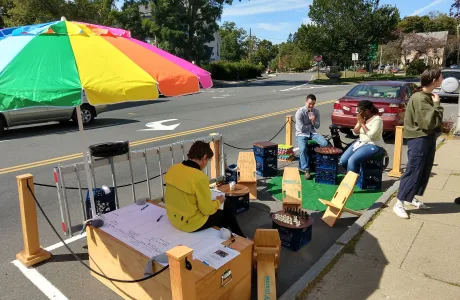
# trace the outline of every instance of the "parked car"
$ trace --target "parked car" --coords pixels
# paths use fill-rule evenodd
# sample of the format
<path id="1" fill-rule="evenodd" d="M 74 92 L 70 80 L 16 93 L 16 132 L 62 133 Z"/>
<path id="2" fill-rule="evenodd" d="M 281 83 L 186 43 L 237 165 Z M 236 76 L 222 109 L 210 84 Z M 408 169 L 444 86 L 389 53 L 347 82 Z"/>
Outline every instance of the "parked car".
<path id="1" fill-rule="evenodd" d="M 391 132 L 395 131 L 396 126 L 403 124 L 405 111 L 407 103 L 410 97 L 414 92 L 417 87 L 414 83 L 395 81 L 375 81 L 364 83 L 357 85 L 344 96 L 335 102 L 331 117 L 332 123 L 338 126 L 344 132 L 354 128 L 357 123 L 357 115 L 356 110 L 358 103 L 362 100 L 368 100 L 372 101 L 379 111 L 379 115 L 382 117 L 384 125 L 384 132 Z"/>
<path id="2" fill-rule="evenodd" d="M 441 71 L 443 78 L 443 82 L 440 87 L 436 88 L 433 92 L 439 95 L 442 100 L 457 100 L 459 96 L 460 86 L 460 69 L 454 69 L 444 69 Z M 458 80 L 459 84 L 456 84 Z"/>
<path id="3" fill-rule="evenodd" d="M 71 120 L 75 123 L 77 123 L 76 113 L 76 109 L 72 107 L 34 107 L 32 108 L 26 108 L 12 111 L 0 112 L 0 137 L 4 132 L 4 130 L 15 126 L 42 123 L 53 121 L 65 122 Z M 83 103 L 81 106 L 81 110 L 83 125 L 90 125 L 98 115 L 106 110 L 107 106 L 103 105 L 93 106 L 87 103 L 85 97 Z"/>

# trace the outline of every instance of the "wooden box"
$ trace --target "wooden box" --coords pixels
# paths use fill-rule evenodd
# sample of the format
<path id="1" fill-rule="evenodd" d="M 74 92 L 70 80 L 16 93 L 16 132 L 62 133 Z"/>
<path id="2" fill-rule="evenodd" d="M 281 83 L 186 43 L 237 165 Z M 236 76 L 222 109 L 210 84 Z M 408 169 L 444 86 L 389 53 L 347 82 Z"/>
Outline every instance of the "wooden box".
<path id="1" fill-rule="evenodd" d="M 205 265 L 199 260 L 191 260 L 193 274 L 196 280 L 196 295 L 193 299 L 220 299 L 227 300 L 231 299 L 242 300 L 250 299 L 251 295 L 252 258 L 253 242 L 237 236 L 235 241 L 229 247 L 240 252 L 237 257 L 217 270 Z M 87 236 L 89 259 L 91 268 L 112 278 L 130 280 L 144 278 L 144 271 L 149 258 L 117 239 L 103 231 L 89 226 L 87 230 Z M 152 299 L 163 300 L 172 299 L 170 276 L 170 270 L 168 269 L 155 277 L 138 283 L 124 283 L 112 282 L 97 275 L 91 274 L 124 299 Z M 227 279 L 225 287 L 221 282 L 222 275 L 229 270 L 231 271 L 231 281 Z M 154 262 L 153 271 L 157 272 L 164 267 Z"/>

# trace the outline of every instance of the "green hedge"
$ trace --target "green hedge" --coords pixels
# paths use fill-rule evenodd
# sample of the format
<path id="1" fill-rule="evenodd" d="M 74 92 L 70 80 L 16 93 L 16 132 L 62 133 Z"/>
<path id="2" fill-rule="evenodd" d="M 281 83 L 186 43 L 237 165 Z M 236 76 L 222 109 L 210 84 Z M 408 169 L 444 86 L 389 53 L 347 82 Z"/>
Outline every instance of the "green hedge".
<path id="1" fill-rule="evenodd" d="M 409 65 L 406 72 L 406 75 L 420 75 L 428 68 L 422 60 L 416 59 L 417 60 L 413 60 Z"/>
<path id="2" fill-rule="evenodd" d="M 218 61 L 202 66 L 206 70 L 210 72 L 213 79 L 220 80 L 241 80 L 255 78 L 260 77 L 264 71 L 264 67 L 260 65 L 256 65 L 244 62 L 234 62 Z"/>

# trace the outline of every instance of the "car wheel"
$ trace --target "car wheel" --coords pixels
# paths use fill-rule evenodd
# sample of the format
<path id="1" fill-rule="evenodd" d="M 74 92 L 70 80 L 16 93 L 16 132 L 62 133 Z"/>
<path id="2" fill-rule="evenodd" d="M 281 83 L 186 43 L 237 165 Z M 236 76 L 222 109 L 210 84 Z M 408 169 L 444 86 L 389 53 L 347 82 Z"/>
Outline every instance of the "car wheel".
<path id="1" fill-rule="evenodd" d="M 89 125 L 93 123 L 96 116 L 95 108 L 89 105 L 82 105 L 81 108 L 81 112 L 83 125 Z M 75 108 L 74 114 L 72 119 L 74 123 L 78 124 L 78 118 L 77 120 L 76 111 L 77 111 Z"/>
<path id="2" fill-rule="evenodd" d="M 5 129 L 6 124 L 4 120 L 2 115 L 0 115 L 0 136 L 3 136 Z"/>

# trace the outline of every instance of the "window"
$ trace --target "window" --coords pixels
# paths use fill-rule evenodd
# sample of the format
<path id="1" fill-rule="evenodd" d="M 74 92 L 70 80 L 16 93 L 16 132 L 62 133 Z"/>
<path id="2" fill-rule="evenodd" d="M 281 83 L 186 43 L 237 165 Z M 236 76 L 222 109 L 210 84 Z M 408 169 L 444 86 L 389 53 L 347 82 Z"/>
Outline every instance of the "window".
<path id="1" fill-rule="evenodd" d="M 400 98 L 401 94 L 401 86 L 371 85 L 358 85 L 349 92 L 346 96 L 357 97 L 363 97 L 384 98 Z"/>
<path id="2" fill-rule="evenodd" d="M 442 74 L 442 75 L 444 79 L 449 77 L 453 77 L 460 80 L 460 72 L 447 71 L 443 71 Z"/>

